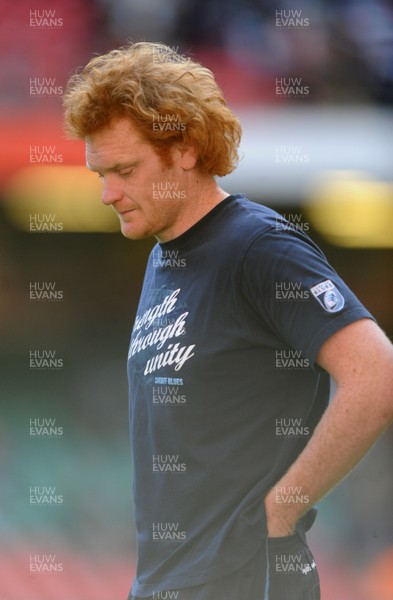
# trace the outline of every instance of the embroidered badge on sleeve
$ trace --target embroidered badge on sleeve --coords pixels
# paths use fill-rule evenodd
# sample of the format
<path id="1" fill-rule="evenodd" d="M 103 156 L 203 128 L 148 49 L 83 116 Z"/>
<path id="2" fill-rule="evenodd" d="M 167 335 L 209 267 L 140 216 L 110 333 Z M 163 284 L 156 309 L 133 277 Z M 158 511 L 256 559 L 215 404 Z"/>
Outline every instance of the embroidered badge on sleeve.
<path id="1" fill-rule="evenodd" d="M 345 300 L 344 298 L 332 281 L 328 279 L 312 287 L 310 291 L 313 295 L 327 312 L 334 313 L 339 311 L 343 308 L 345 304 Z"/>

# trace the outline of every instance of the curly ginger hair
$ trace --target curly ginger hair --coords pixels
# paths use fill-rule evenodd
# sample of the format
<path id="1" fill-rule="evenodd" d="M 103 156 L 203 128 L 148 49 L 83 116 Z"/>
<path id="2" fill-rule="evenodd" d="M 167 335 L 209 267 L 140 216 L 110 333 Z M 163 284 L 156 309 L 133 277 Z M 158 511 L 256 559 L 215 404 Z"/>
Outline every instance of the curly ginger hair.
<path id="1" fill-rule="evenodd" d="M 229 108 L 210 70 L 163 44 L 144 42 L 138 42 L 109 52 L 104 55 L 93 58 L 79 73 L 72 75 L 68 82 L 63 99 L 65 128 L 70 136 L 81 139 L 107 126 L 115 119 L 127 117 L 135 123 L 143 138 L 152 145 L 164 161 L 168 162 L 168 147 L 174 144 L 192 145 L 197 149 L 199 168 L 212 175 L 223 176 L 233 171 L 238 162 L 238 148 L 241 137 L 241 127 L 239 121 Z"/>

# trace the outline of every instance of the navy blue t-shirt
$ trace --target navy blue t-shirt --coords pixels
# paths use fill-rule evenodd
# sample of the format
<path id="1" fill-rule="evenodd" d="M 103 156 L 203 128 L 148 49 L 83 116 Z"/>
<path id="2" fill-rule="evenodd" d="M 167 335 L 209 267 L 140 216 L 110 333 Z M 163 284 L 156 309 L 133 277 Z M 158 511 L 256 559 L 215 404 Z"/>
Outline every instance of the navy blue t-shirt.
<path id="1" fill-rule="evenodd" d="M 327 405 L 329 393 L 329 376 L 314 363 L 320 347 L 332 334 L 353 321 L 366 317 L 372 318 L 326 260 L 319 248 L 298 228 L 291 225 L 271 209 L 248 201 L 242 194 L 226 198 L 180 237 L 152 248 L 129 349 L 130 422 L 134 467 L 134 495 L 138 550 L 137 572 L 131 593 L 144 597 L 160 591 L 197 585 L 237 570 L 254 555 L 267 535 L 263 496 L 287 470 L 306 444 Z"/>

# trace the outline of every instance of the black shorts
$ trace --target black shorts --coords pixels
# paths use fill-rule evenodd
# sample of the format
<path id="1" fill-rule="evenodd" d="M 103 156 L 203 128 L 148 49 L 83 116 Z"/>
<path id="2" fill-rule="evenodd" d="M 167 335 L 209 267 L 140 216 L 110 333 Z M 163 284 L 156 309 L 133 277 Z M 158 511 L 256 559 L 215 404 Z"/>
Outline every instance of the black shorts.
<path id="1" fill-rule="evenodd" d="M 277 538 L 268 538 L 265 546 L 260 549 L 255 556 L 242 567 L 236 571 L 223 577 L 197 586 L 175 590 L 155 591 L 152 596 L 142 598 L 134 596 L 130 593 L 128 600 L 275 600 L 320 600 L 319 577 L 314 559 L 303 535 L 296 533 L 292 536 Z"/>

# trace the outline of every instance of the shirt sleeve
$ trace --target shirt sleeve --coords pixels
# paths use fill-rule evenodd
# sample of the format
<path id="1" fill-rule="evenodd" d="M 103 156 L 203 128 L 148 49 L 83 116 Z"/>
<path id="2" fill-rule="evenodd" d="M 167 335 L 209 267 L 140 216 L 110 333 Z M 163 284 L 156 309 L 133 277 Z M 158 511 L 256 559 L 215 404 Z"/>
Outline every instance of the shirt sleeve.
<path id="1" fill-rule="evenodd" d="M 271 229 L 252 240 L 244 254 L 242 268 L 242 290 L 246 300 L 255 312 L 259 320 L 269 327 L 286 343 L 294 349 L 302 352 L 302 356 L 308 358 L 311 366 L 315 366 L 316 356 L 323 343 L 333 334 L 350 323 L 363 318 L 375 319 L 360 302 L 327 261 L 323 253 L 313 241 L 303 232 L 296 230 L 276 231 Z"/>

